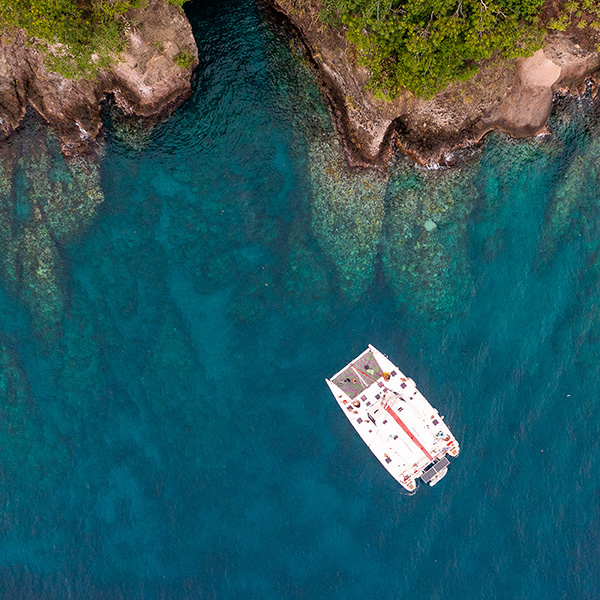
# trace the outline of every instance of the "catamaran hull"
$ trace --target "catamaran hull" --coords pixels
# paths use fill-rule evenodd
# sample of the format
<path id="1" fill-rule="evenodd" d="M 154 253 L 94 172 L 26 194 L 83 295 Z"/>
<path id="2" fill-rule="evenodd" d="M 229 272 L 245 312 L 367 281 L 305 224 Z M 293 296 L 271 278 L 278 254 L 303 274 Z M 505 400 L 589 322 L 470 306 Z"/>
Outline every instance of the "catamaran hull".
<path id="1" fill-rule="evenodd" d="M 445 455 L 456 457 L 460 450 L 458 443 L 439 414 L 418 390 L 414 382 L 403 374 L 388 358 L 371 345 L 365 351 L 330 379 L 326 381 L 338 404 L 348 419 L 372 452 L 391 475 L 409 492 L 415 492 L 419 477 L 431 486 L 435 485 L 447 474 L 449 462 Z"/>

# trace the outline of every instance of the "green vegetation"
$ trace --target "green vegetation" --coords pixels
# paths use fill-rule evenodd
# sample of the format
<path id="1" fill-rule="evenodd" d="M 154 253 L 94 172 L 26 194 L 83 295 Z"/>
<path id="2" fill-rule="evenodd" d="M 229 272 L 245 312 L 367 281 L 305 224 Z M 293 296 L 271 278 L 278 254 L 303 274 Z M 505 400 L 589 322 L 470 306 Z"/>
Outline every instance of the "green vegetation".
<path id="1" fill-rule="evenodd" d="M 192 66 L 193 62 L 193 57 L 189 50 L 185 48 L 178 53 L 173 59 L 176 64 L 180 67 L 186 69 Z"/>
<path id="2" fill-rule="evenodd" d="M 600 30 L 600 3 L 596 0 L 567 0 L 563 7 L 560 15 L 549 22 L 548 27 L 555 30 L 564 31 L 570 25 L 576 21 L 577 27 L 582 29 L 589 25 L 592 29 Z"/>
<path id="3" fill-rule="evenodd" d="M 125 13 L 132 8 L 142 6 L 146 0 L 0 0 L 0 23 L 2 23 L 2 33 L 9 33 L 12 28 L 23 28 L 30 38 L 35 38 L 35 44 L 47 55 L 46 62 L 49 69 L 69 78 L 92 78 L 99 70 L 113 63 L 125 46 L 125 32 L 129 26 Z M 167 0 L 172 4 L 181 6 L 185 0 Z"/>
<path id="4" fill-rule="evenodd" d="M 396 97 L 403 88 L 423 97 L 430 97 L 454 81 L 468 79 L 477 69 L 478 61 L 495 57 L 510 58 L 528 54 L 540 46 L 542 37 L 537 21 L 543 0 L 324 0 L 325 8 L 321 15 L 324 21 L 334 26 L 346 26 L 348 39 L 357 47 L 359 63 L 371 70 L 370 88 L 379 97 L 387 99 Z"/>
<path id="5" fill-rule="evenodd" d="M 124 46 L 124 31 L 127 25 L 124 15 L 129 9 L 140 4 L 140 0 L 89 0 L 81 2 L 74 0 L 0 0 L 0 19 L 6 29 L 12 27 L 24 29 L 29 37 L 38 39 L 37 44 L 47 55 L 47 64 L 48 68 L 66 77 L 77 78 L 93 76 L 99 69 L 109 65 Z"/>

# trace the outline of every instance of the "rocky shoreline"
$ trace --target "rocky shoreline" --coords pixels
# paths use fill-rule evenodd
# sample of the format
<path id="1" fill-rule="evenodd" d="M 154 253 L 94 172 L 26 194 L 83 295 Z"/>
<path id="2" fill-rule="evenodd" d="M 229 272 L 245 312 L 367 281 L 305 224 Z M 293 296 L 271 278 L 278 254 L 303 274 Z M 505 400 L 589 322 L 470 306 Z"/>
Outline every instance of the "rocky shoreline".
<path id="1" fill-rule="evenodd" d="M 30 104 L 50 125 L 60 138 L 63 153 L 68 156 L 87 152 L 101 130 L 100 102 L 112 93 L 118 105 L 124 112 L 144 117 L 156 117 L 167 113 L 188 97 L 191 92 L 191 75 L 198 62 L 198 52 L 190 24 L 182 9 L 160 0 L 150 0 L 144 8 L 134 9 L 128 13 L 127 47 L 116 64 L 92 80 L 80 80 L 68 79 L 48 70 L 44 63 L 44 57 L 27 39 L 23 31 L 0 37 L 0 132 L 5 138 L 18 126 Z M 188 58 L 183 66 L 177 63 L 177 56 L 183 52 Z"/>
<path id="2" fill-rule="evenodd" d="M 554 94 L 558 92 L 583 93 L 586 80 L 595 78 L 600 70 L 600 54 L 594 47 L 600 40 L 592 39 L 582 41 L 581 37 L 557 32 L 547 36 L 545 46 L 530 57 L 515 60 L 487 61 L 469 81 L 453 84 L 430 100 L 418 98 L 407 92 L 390 103 L 377 99 L 366 88 L 369 72 L 357 64 L 354 50 L 342 33 L 322 24 L 319 19 L 320 3 L 316 0 L 271 0 L 272 6 L 300 36 L 318 70 L 350 166 L 369 166 L 386 167 L 394 150 L 400 150 L 422 164 L 453 164 L 452 151 L 480 142 L 489 131 L 499 130 L 519 139 L 546 132 L 546 124 L 552 108 Z"/>

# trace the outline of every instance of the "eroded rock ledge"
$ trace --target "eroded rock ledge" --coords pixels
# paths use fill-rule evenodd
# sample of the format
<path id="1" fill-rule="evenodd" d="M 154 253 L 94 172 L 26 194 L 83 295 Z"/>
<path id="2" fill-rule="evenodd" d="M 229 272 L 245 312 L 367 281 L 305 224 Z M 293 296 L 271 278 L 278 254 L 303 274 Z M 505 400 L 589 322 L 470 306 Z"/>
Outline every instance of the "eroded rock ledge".
<path id="1" fill-rule="evenodd" d="M 28 42 L 24 32 L 0 38 L 0 132 L 7 136 L 19 123 L 30 103 L 56 131 L 62 143 L 63 152 L 69 156 L 88 150 L 89 141 L 96 138 L 101 128 L 100 103 L 106 94 L 112 93 L 123 110 L 141 116 L 158 116 L 183 101 L 191 92 L 191 73 L 198 63 L 198 53 L 191 27 L 182 9 L 168 4 L 162 0 L 150 0 L 145 8 L 132 10 L 128 15 L 131 26 L 127 32 L 128 44 L 121 61 L 106 71 L 102 71 L 95 80 L 70 80 L 47 70 L 42 55 Z M 193 57 L 185 67 L 177 66 L 175 58 L 181 51 Z"/>
<path id="2" fill-rule="evenodd" d="M 452 150 L 477 142 L 490 130 L 501 130 L 515 137 L 526 137 L 544 132 L 551 109 L 554 93 L 560 90 L 580 93 L 585 87 L 584 80 L 594 77 L 600 68 L 600 53 L 593 49 L 599 40 L 589 40 L 589 44 L 580 43 L 565 34 L 557 33 L 549 36 L 545 47 L 530 57 L 511 61 L 488 61 L 470 81 L 454 84 L 428 101 L 415 97 L 408 92 L 391 102 L 378 101 L 366 88 L 369 72 L 358 65 L 353 48 L 341 33 L 323 25 L 319 19 L 319 0 L 272 0 L 275 9 L 282 13 L 299 32 L 320 72 L 331 103 L 337 127 L 340 133 L 348 161 L 353 166 L 386 165 L 394 148 L 399 148 L 422 164 L 448 162 Z"/>

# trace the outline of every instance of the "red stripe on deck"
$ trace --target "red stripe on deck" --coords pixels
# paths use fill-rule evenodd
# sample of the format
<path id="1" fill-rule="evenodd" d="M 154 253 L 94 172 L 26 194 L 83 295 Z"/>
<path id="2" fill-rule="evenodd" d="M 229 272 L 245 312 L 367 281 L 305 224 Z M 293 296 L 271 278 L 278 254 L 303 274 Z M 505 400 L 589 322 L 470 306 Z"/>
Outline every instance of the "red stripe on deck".
<path id="1" fill-rule="evenodd" d="M 400 426 L 403 430 L 411 439 L 421 450 L 427 457 L 431 461 L 433 461 L 433 458 L 408 428 L 403 422 L 400 418 L 389 406 L 385 406 L 385 409 Z"/>

